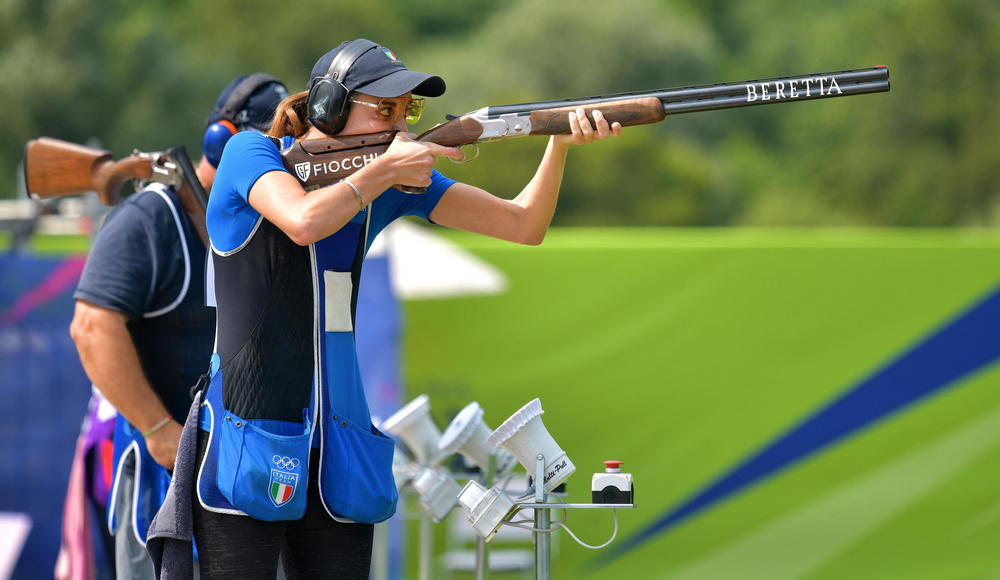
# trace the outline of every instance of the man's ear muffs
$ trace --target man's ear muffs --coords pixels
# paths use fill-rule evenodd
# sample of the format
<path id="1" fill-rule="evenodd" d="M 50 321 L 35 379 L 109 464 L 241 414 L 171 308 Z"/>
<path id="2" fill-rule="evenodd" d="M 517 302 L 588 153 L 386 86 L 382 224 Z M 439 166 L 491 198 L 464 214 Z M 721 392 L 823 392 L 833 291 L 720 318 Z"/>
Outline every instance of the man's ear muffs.
<path id="1" fill-rule="evenodd" d="M 223 120 L 211 124 L 207 127 L 204 133 L 202 145 L 203 154 L 208 162 L 214 167 L 218 167 L 220 161 L 226 144 L 230 138 L 238 132 L 236 126 L 231 122 L 227 120 Z"/>

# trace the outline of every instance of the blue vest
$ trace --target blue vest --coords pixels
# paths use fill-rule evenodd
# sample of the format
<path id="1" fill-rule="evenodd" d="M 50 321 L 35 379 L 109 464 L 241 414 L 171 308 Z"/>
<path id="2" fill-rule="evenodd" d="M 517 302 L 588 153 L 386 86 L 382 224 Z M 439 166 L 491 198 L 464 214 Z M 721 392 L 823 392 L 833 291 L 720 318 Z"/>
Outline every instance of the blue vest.
<path id="1" fill-rule="evenodd" d="M 306 247 L 295 244 L 279 229 L 261 216 L 245 243 L 228 252 L 212 249 L 219 322 L 210 380 L 200 418 L 201 428 L 209 432 L 209 445 L 198 473 L 197 492 L 201 505 L 210 511 L 246 515 L 266 521 L 299 519 L 304 513 L 308 477 L 317 475 L 321 500 L 330 517 L 368 523 L 383 521 L 393 515 L 398 498 L 391 470 L 394 442 L 372 426 L 361 380 L 354 343 L 354 314 L 371 213 L 371 205 L 334 234 Z M 309 471 L 310 448 L 319 446 L 319 466 Z"/>
<path id="2" fill-rule="evenodd" d="M 153 518 L 163 502 L 170 483 L 170 476 L 166 469 L 157 463 L 147 451 L 143 437 L 120 413 L 116 419 L 113 439 L 115 468 L 112 488 L 107 510 L 108 526 L 110 532 L 115 533 L 120 525 L 116 513 L 119 502 L 129 498 L 132 503 L 131 510 L 131 529 L 136 541 L 145 547 L 148 530 Z M 123 489 L 124 472 L 127 468 L 133 470 L 132 489 Z"/>

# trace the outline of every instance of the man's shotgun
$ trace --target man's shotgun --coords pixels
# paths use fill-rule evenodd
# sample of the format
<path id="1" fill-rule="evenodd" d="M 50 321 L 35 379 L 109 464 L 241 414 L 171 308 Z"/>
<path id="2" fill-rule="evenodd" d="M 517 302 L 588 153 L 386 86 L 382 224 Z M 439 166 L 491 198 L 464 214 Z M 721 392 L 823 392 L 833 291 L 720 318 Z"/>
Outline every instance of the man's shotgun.
<path id="1" fill-rule="evenodd" d="M 183 146 L 173 148 L 163 152 L 149 153 L 135 152 L 130 156 L 115 162 L 110 152 L 46 137 L 42 137 L 28 142 L 25 148 L 24 172 L 27 191 L 36 199 L 58 197 L 96 191 L 101 202 L 106 205 L 118 204 L 120 189 L 127 180 L 135 180 L 139 186 L 149 182 L 160 182 L 174 187 L 184 208 L 202 241 L 208 246 L 208 237 L 205 222 L 207 195 Z"/>
<path id="2" fill-rule="evenodd" d="M 449 116 L 447 122 L 434 126 L 415 139 L 455 147 L 520 136 L 570 134 L 568 113 L 582 107 L 589 117 L 596 108 L 600 110 L 609 123 L 618 122 L 625 126 L 660 122 L 668 115 L 880 92 L 889 91 L 889 71 L 885 65 L 871 68 L 710 85 L 705 85 L 569 99 L 485 107 L 460 116 Z M 285 167 L 297 177 L 307 190 L 334 183 L 350 175 L 383 153 L 396 135 L 394 131 L 374 134 L 315 140 L 298 141 L 283 152 Z"/>

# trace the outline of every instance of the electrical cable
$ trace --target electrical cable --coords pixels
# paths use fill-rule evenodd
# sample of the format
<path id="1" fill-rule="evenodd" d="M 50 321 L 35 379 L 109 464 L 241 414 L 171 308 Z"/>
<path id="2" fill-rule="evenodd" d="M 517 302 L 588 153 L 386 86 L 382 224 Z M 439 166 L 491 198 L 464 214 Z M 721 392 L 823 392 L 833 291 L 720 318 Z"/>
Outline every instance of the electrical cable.
<path id="1" fill-rule="evenodd" d="M 551 533 L 561 528 L 565 530 L 577 543 L 583 547 L 594 550 L 601 549 L 611 544 L 617 536 L 619 525 L 617 513 L 617 509 L 612 509 L 614 526 L 612 535 L 605 543 L 595 546 L 586 543 L 581 540 L 565 525 L 564 521 L 552 523 L 553 527 L 546 530 L 539 529 L 531 526 L 521 524 L 527 522 L 532 522 L 532 520 L 520 520 L 502 523 L 510 526 L 528 530 L 539 533 Z"/>
<path id="2" fill-rule="evenodd" d="M 493 487 L 497 487 L 501 491 L 506 492 L 507 487 L 513 479 L 513 471 L 503 476 L 499 483 L 498 483 Z"/>

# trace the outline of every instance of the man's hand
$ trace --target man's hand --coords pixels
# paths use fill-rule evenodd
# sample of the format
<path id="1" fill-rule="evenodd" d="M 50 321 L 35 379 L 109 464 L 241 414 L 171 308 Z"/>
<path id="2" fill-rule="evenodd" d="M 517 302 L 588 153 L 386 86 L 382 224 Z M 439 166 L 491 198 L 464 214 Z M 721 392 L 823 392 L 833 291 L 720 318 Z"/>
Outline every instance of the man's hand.
<path id="1" fill-rule="evenodd" d="M 164 467 L 168 470 L 172 471 L 174 467 L 179 441 L 183 426 L 172 418 L 168 423 L 145 438 L 147 450 L 156 462 Z"/>

